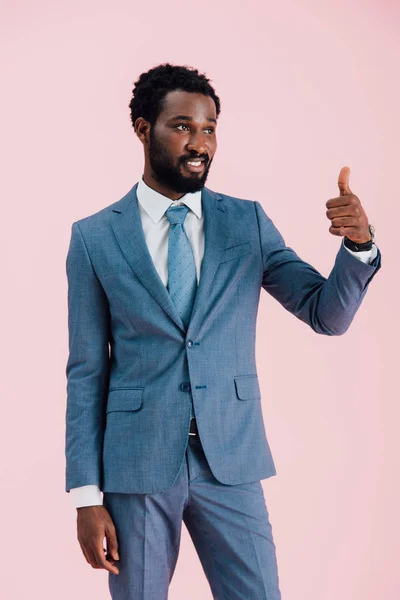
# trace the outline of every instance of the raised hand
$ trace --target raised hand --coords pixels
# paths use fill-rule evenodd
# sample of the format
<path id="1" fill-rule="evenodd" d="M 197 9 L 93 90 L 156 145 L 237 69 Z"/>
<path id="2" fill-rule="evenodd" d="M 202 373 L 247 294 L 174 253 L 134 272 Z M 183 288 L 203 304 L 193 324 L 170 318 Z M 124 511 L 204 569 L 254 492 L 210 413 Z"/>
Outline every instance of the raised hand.
<path id="1" fill-rule="evenodd" d="M 339 236 L 346 236 L 355 243 L 364 243 L 371 240 L 371 236 L 368 225 L 369 221 L 358 197 L 353 194 L 349 186 L 350 168 L 346 166 L 341 169 L 338 179 L 338 185 L 341 196 L 330 199 L 326 202 L 327 209 L 326 214 L 327 218 L 331 220 L 330 233 Z"/>

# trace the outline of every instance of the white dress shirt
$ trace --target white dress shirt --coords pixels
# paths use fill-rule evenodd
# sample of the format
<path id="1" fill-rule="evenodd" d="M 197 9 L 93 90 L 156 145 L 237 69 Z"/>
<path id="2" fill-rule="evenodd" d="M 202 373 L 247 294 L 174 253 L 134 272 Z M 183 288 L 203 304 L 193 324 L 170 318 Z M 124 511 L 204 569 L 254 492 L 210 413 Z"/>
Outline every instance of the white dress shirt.
<path id="1" fill-rule="evenodd" d="M 140 178 L 137 189 L 138 205 L 145 238 L 152 259 L 159 275 L 165 286 L 167 286 L 168 278 L 168 244 L 170 224 L 164 212 L 172 205 L 180 205 L 184 204 L 190 208 L 184 222 L 184 226 L 193 250 L 198 283 L 200 276 L 200 270 L 204 252 L 204 218 L 201 199 L 201 191 L 186 194 L 175 202 L 151 188 Z M 79 507 L 103 504 L 102 493 L 98 485 L 84 485 L 70 490 L 75 507 Z M 377 248 L 374 243 L 371 250 L 359 252 L 353 252 L 344 246 L 346 250 L 365 263 L 369 264 L 377 256 Z"/>

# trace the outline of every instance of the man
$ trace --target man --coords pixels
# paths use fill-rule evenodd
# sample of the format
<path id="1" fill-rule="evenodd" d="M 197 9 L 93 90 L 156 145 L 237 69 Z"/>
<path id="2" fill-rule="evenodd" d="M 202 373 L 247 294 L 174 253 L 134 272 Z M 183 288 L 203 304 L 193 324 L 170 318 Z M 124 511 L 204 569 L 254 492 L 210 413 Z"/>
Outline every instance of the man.
<path id="1" fill-rule="evenodd" d="M 221 102 L 207 78 L 196 70 L 166 63 L 143 73 L 135 84 L 130 105 L 132 125 L 144 148 L 144 175 L 123 198 L 100 211 L 73 223 L 67 260 L 69 324 L 69 355 L 67 368 L 66 461 L 66 491 L 71 492 L 77 508 L 78 539 L 88 564 L 109 571 L 109 586 L 113 600 L 166 600 L 178 556 L 182 520 L 189 531 L 215 600 L 278 600 L 280 595 L 275 547 L 261 480 L 277 474 L 265 433 L 255 358 L 256 317 L 261 287 L 320 335 L 342 335 L 348 329 L 382 260 L 379 250 L 373 242 L 373 229 L 357 196 L 350 191 L 348 167 L 342 169 L 338 180 L 340 195 L 326 202 L 331 234 L 344 237 L 328 279 L 290 249 L 260 203 L 210 191 L 205 185 L 217 145 L 216 131 Z"/>

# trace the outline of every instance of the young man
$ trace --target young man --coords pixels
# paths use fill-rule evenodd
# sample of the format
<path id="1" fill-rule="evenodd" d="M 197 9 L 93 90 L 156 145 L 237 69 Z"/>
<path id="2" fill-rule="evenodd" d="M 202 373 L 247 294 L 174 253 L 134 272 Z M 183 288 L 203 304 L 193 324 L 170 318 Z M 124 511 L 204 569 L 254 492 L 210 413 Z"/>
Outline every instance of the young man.
<path id="1" fill-rule="evenodd" d="M 109 570 L 109 589 L 114 600 L 166 600 L 178 556 L 182 521 L 189 531 L 215 600 L 279 600 L 280 594 L 275 547 L 261 480 L 277 474 L 265 433 L 255 358 L 256 318 L 261 287 L 318 334 L 341 335 L 348 329 L 382 260 L 379 250 L 373 242 L 373 230 L 358 198 L 349 189 L 347 167 L 339 175 L 340 196 L 326 202 L 331 234 L 343 237 L 332 271 L 327 279 L 289 248 L 258 201 L 242 200 L 204 187 L 217 146 L 216 129 L 221 104 L 209 80 L 196 70 L 166 63 L 143 73 L 135 84 L 130 105 L 132 125 L 144 148 L 144 175 L 121 200 L 73 224 L 67 260 L 69 320 L 69 356 L 67 366 L 66 459 L 66 491 L 70 491 L 77 508 L 78 541 L 90 566 Z"/>

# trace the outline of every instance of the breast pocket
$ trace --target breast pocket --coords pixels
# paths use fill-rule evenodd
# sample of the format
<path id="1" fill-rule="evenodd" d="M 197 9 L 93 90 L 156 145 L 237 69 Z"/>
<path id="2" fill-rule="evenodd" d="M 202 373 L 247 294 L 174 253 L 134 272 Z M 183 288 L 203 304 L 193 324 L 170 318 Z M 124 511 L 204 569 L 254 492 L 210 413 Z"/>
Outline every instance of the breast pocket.
<path id="1" fill-rule="evenodd" d="M 240 244 L 230 247 L 224 250 L 223 254 L 220 262 L 224 262 L 250 254 L 252 253 L 251 246 L 251 242 L 245 242 Z"/>

